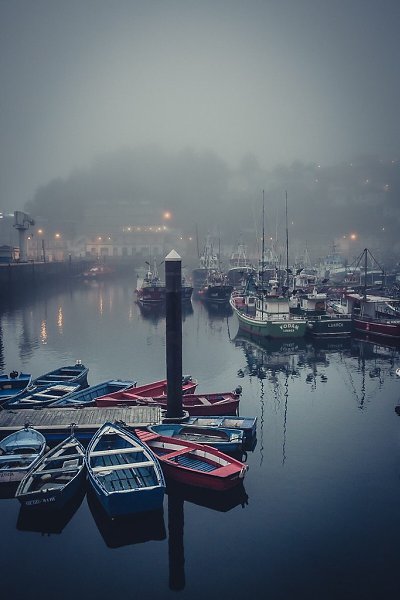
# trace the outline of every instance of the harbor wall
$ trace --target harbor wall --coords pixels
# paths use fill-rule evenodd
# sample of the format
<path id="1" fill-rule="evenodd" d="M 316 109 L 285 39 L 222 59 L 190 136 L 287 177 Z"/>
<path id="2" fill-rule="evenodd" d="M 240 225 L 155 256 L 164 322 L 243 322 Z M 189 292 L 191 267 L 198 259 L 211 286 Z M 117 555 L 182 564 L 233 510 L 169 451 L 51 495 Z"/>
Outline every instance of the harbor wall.
<path id="1" fill-rule="evenodd" d="M 0 297 L 22 289 L 26 289 L 33 286 L 43 285 L 52 282 L 58 282 L 79 276 L 93 264 L 93 261 L 81 260 L 78 261 L 68 260 L 61 262 L 37 262 L 33 261 L 18 263 L 0 264 Z"/>

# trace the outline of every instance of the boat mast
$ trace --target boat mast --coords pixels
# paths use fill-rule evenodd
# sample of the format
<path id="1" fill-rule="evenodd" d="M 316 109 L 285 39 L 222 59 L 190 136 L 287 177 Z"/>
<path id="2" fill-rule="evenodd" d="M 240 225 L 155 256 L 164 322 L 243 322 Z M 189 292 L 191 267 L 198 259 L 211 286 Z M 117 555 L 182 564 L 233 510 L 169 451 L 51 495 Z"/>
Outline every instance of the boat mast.
<path id="1" fill-rule="evenodd" d="M 264 222 L 265 210 L 264 189 L 262 193 L 263 197 L 263 201 L 262 220 L 262 249 L 261 270 L 261 280 L 262 288 L 264 288 L 264 270 L 265 248 L 265 224 Z"/>
<path id="2" fill-rule="evenodd" d="M 287 276 L 286 274 L 287 279 L 286 280 L 287 287 L 289 290 L 289 252 L 288 247 L 289 249 L 288 242 L 288 218 L 287 197 L 287 191 L 285 191 L 285 202 L 286 222 L 286 270 Z"/>
<path id="3" fill-rule="evenodd" d="M 367 297 L 367 276 L 368 256 L 368 251 L 366 247 L 364 250 L 364 301 L 366 301 Z"/>

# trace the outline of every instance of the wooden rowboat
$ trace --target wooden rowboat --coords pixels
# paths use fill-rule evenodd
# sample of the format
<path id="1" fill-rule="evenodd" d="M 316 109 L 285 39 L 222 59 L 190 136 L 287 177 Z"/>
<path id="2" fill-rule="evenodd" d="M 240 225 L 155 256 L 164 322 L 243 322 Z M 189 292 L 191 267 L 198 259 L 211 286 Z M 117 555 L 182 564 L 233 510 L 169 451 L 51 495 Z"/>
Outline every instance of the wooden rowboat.
<path id="1" fill-rule="evenodd" d="M 128 380 L 124 381 L 120 380 L 109 380 L 93 386 L 90 386 L 86 388 L 75 392 L 50 404 L 49 407 L 54 408 L 54 407 L 59 408 L 64 407 L 66 408 L 84 406 L 94 406 L 95 402 L 98 397 L 134 387 L 136 382 L 132 380 Z"/>
<path id="2" fill-rule="evenodd" d="M 205 394 L 183 394 L 182 401 L 183 410 L 187 411 L 191 416 L 208 415 L 235 415 L 238 409 L 240 398 L 239 390 L 234 392 L 228 392 Z M 160 406 L 167 409 L 167 395 L 155 397 L 142 397 L 136 393 L 136 387 L 131 390 L 120 392 L 96 400 L 96 406 L 125 406 L 129 405 L 134 406 Z"/>
<path id="3" fill-rule="evenodd" d="M 43 435 L 39 432 L 29 426 L 9 435 L 0 442 L 0 483 L 12 483 L 21 481 L 30 468 L 41 458 L 45 451 L 46 445 L 46 441 Z"/>
<path id="4" fill-rule="evenodd" d="M 165 482 L 159 462 L 151 450 L 137 437 L 122 427 L 106 422 L 96 433 L 89 444 L 86 453 L 86 463 L 90 483 L 97 497 L 107 514 L 112 517 L 121 516 L 137 513 L 158 510 L 162 508 L 165 489 Z"/>
<path id="5" fill-rule="evenodd" d="M 228 455 L 223 453 L 216 449 L 209 446 L 197 444 L 193 442 L 179 440 L 166 436 L 143 430 L 135 430 L 138 437 L 147 444 L 158 458 L 166 477 L 185 484 L 220 491 L 224 491 L 232 488 L 241 483 L 248 469 L 248 466 Z"/>
<path id="6" fill-rule="evenodd" d="M 166 379 L 139 386 L 132 386 L 132 388 L 102 395 L 96 398 L 96 406 L 112 406 L 116 404 L 120 405 L 123 404 L 129 405 L 133 403 L 128 401 L 133 397 L 150 398 L 166 396 L 167 392 L 167 380 Z M 193 380 L 191 376 L 184 376 L 182 379 L 182 393 L 186 395 L 194 392 L 197 386 L 197 381 Z"/>
<path id="7" fill-rule="evenodd" d="M 77 361 L 75 365 L 64 366 L 44 374 L 34 379 L 31 385 L 41 386 L 58 383 L 65 384 L 76 384 L 82 387 L 87 386 L 87 375 L 89 369 L 82 364 L 81 361 Z"/>
<path id="8" fill-rule="evenodd" d="M 21 482 L 16 492 L 16 496 L 24 508 L 40 508 L 61 509 L 77 494 L 84 480 L 85 474 L 85 449 L 75 437 L 71 435 L 47 453 L 30 469 Z"/>
<path id="9" fill-rule="evenodd" d="M 13 398 L 25 391 L 31 382 L 31 374 L 21 373 L 16 372 L 18 371 L 13 371 L 8 375 L 4 374 L 0 375 L 0 405 L 4 404 L 8 400 Z"/>
<path id="10" fill-rule="evenodd" d="M 205 444 L 218 449 L 226 453 L 232 453 L 239 452 L 243 446 L 244 435 L 241 430 L 224 428 L 210 427 L 174 423 L 154 425 L 148 427 L 148 431 L 170 437 L 178 440 L 189 441 L 204 445 Z"/>

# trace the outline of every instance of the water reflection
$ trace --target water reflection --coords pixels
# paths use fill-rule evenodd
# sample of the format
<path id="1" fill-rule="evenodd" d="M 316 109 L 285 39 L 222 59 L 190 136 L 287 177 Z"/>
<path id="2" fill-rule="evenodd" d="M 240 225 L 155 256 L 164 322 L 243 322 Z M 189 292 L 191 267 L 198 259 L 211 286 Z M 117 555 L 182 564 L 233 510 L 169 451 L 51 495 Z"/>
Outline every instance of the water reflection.
<path id="1" fill-rule="evenodd" d="M 183 501 L 186 501 L 219 512 L 228 512 L 236 507 L 244 508 L 248 505 L 249 499 L 243 484 L 243 482 L 232 489 L 222 492 L 198 488 L 171 481 L 167 485 L 167 492 L 169 501 L 174 498 L 179 498 Z"/>
<path id="2" fill-rule="evenodd" d="M 169 558 L 169 586 L 171 590 L 182 590 L 185 586 L 185 559 L 184 536 L 184 502 L 190 502 L 203 507 L 221 512 L 227 512 L 238 506 L 245 507 L 248 503 L 248 497 L 242 483 L 231 490 L 224 492 L 218 492 L 211 490 L 201 489 L 171 481 L 167 483 L 168 505 L 168 528 L 169 534 L 168 538 Z"/>
<path id="3" fill-rule="evenodd" d="M 87 502 L 91 513 L 102 537 L 107 547 L 112 548 L 118 548 L 124 546 L 138 544 L 150 541 L 164 540 L 166 536 L 163 511 L 157 511 L 113 519 L 106 514 L 97 499 L 93 491 L 89 489 L 87 495 Z"/>
<path id="4" fill-rule="evenodd" d="M 3 372 L 5 368 L 4 353 L 3 334 L 3 330 L 1 324 L 1 318 L 0 321 L 0 371 Z"/>
<path id="5" fill-rule="evenodd" d="M 26 531 L 35 532 L 48 535 L 55 534 L 61 534 L 65 527 L 71 520 L 81 505 L 86 493 L 85 485 L 79 491 L 64 508 L 53 511 L 47 507 L 42 510 L 28 509 L 21 507 L 18 517 L 16 526 L 19 531 Z"/>
<path id="6" fill-rule="evenodd" d="M 387 345 L 380 341 L 357 337 L 337 339 L 299 340 L 271 340 L 254 337 L 239 331 L 232 341 L 236 346 L 242 349 L 245 359 L 245 365 L 237 371 L 240 377 L 256 378 L 272 386 L 273 397 L 278 406 L 283 402 L 284 418 L 284 433 L 286 432 L 287 410 L 289 391 L 289 379 L 302 379 L 312 392 L 327 384 L 329 377 L 339 372 L 341 378 L 347 385 L 359 408 L 363 409 L 366 403 L 373 398 L 377 390 L 382 388 L 386 377 L 395 377 L 395 369 L 399 362 L 400 348 L 396 345 Z M 263 427 L 264 403 L 264 384 L 260 390 L 261 432 Z M 285 461 L 285 447 L 283 447 L 283 456 Z"/>

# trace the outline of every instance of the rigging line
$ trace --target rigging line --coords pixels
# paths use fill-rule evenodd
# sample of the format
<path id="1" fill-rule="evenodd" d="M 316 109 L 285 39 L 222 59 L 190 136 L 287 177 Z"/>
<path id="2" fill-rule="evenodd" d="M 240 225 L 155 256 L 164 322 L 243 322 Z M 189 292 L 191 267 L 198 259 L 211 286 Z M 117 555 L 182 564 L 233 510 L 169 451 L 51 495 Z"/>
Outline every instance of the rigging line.
<path id="1" fill-rule="evenodd" d="M 285 387 L 284 398 L 285 396 L 284 411 L 283 433 L 282 454 L 282 466 L 284 466 L 287 457 L 286 454 L 287 425 L 288 405 L 289 388 L 288 377 L 288 369 L 286 369 L 286 377 L 284 387 Z"/>
<path id="2" fill-rule="evenodd" d="M 260 456 L 260 466 L 262 465 L 264 458 L 264 417 L 265 404 L 264 397 L 264 384 L 263 380 L 260 380 L 261 387 L 260 400 Z"/>

